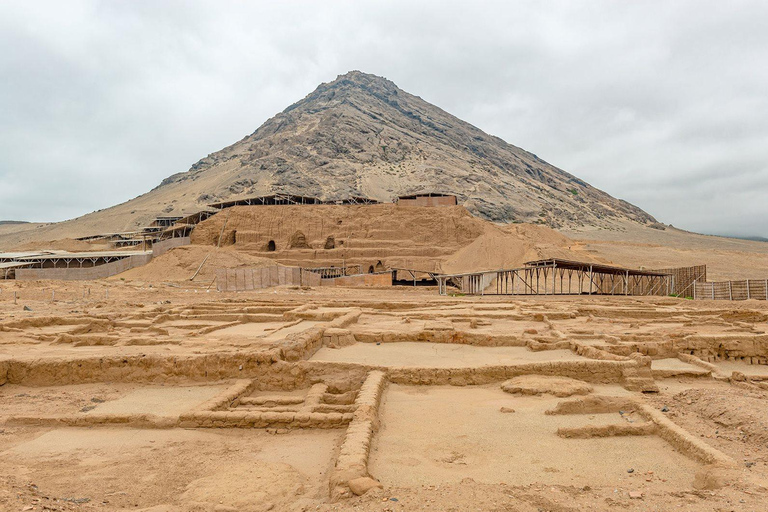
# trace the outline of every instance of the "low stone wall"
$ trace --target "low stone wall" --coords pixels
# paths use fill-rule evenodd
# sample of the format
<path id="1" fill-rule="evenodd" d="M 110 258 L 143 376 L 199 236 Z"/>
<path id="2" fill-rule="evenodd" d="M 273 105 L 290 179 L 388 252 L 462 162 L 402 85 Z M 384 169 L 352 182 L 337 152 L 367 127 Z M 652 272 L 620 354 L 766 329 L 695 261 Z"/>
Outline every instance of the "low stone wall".
<path id="1" fill-rule="evenodd" d="M 152 249 L 153 257 L 157 257 L 167 252 L 171 249 L 182 246 L 189 245 L 191 241 L 190 237 L 179 237 L 177 238 L 172 238 L 158 242 L 152 245 Z"/>
<path id="2" fill-rule="evenodd" d="M 768 364 L 768 335 L 762 334 L 742 333 L 738 334 L 696 334 L 687 336 L 679 340 L 673 340 L 671 346 L 673 354 L 682 353 L 687 353 L 709 362 L 726 359 L 743 361 L 749 364 Z"/>
<path id="3" fill-rule="evenodd" d="M 220 268 L 216 270 L 217 290 L 230 292 L 247 291 L 277 286 L 319 286 L 321 282 L 320 275 L 297 267 L 290 267 L 274 265 L 260 268 L 242 268 L 232 269 Z"/>
<path id="4" fill-rule="evenodd" d="M 324 279 L 321 280 L 321 285 L 326 286 L 359 287 L 392 287 L 392 271 L 386 272 L 370 274 L 363 274 Z"/>
<path id="5" fill-rule="evenodd" d="M 152 258 L 152 254 L 137 254 L 112 262 L 92 267 L 82 268 L 54 268 L 32 269 L 16 269 L 16 280 L 93 280 L 106 278 L 115 275 L 133 268 L 147 264 Z"/>
<path id="6" fill-rule="evenodd" d="M 622 409 L 636 411 L 645 421 L 627 429 L 627 425 L 605 425 L 601 427 L 590 426 L 572 429 L 559 429 L 558 434 L 564 437 L 599 437 L 609 435 L 643 435 L 656 434 L 681 452 L 705 464 L 726 467 L 735 466 L 735 461 L 730 457 L 700 440 L 677 425 L 661 412 L 652 407 L 638 401 L 632 397 L 593 396 L 560 402 L 554 409 L 545 412 L 548 414 L 591 414 L 617 412 Z"/>
<path id="7" fill-rule="evenodd" d="M 381 485 L 370 477 L 368 470 L 368 460 L 372 439 L 379 426 L 378 411 L 384 388 L 387 382 L 386 375 L 383 371 L 372 371 L 368 375 L 359 392 L 355 404 L 357 406 L 343 442 L 340 449 L 338 458 L 330 480 L 331 493 L 334 498 L 349 496 L 350 491 L 355 494 L 362 494 L 369 488 Z"/>

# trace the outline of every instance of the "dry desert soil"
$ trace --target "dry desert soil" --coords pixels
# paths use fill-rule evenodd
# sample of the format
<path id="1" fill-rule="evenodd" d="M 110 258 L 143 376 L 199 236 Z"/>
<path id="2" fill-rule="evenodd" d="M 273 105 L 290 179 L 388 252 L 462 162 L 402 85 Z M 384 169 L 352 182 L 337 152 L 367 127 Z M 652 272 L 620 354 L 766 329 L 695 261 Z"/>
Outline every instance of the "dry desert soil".
<path id="1" fill-rule="evenodd" d="M 117 510 L 168 511 L 365 510 L 386 511 L 765 510 L 768 506 L 768 370 L 768 305 L 764 302 L 726 303 L 659 297 L 441 297 L 432 289 L 275 288 L 243 293 L 212 293 L 199 287 L 115 279 L 89 283 L 0 283 L 0 510 Z"/>
<path id="2" fill-rule="evenodd" d="M 0 510 L 155 511 L 525 511 L 768 510 L 768 301 L 712 301 L 663 296 L 466 296 L 453 289 L 441 297 L 435 287 L 282 286 L 239 292 L 217 290 L 217 269 L 358 264 L 362 269 L 411 268 L 431 272 L 461 272 L 516 267 L 536 258 L 559 258 L 647 269 L 706 264 L 710 280 L 768 277 L 768 245 L 631 224 L 608 230 L 585 229 L 557 232 L 542 225 L 489 223 L 458 207 L 438 209 L 377 205 L 233 207 L 195 226 L 189 244 L 169 251 L 143 266 L 97 281 L 0 280 Z M 55 241 L 23 240 L 12 249 L 103 250 L 103 246 L 62 237 Z M 20 235 L 18 226 L 5 228 L 6 242 Z"/>

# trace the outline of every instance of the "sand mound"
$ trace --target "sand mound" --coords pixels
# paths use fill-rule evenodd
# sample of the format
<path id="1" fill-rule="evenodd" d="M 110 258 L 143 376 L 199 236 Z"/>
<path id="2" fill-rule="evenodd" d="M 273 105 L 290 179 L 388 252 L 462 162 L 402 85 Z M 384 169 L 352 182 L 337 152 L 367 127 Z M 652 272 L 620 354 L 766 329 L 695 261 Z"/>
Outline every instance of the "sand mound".
<path id="1" fill-rule="evenodd" d="M 152 282 L 169 281 L 184 281 L 190 279 L 206 257 L 210 254 L 194 282 L 201 282 L 212 281 L 215 276 L 215 269 L 222 267 L 230 268 L 249 267 L 262 267 L 276 264 L 273 260 L 257 257 L 230 249 L 219 249 L 209 246 L 202 246 L 190 245 L 175 248 L 152 260 L 149 264 L 126 271 L 111 278 Z"/>
<path id="2" fill-rule="evenodd" d="M 589 393 L 593 390 L 592 386 L 582 381 L 565 377 L 554 377 L 535 375 L 526 375 L 513 378 L 501 384 L 501 388 L 507 393 L 527 395 L 538 395 L 546 393 L 551 394 L 557 397 L 566 397 L 574 395 L 585 395 Z"/>
<path id="3" fill-rule="evenodd" d="M 584 261 L 594 261 L 584 253 L 571 250 L 572 241 L 566 237 L 547 227 L 528 224 L 520 224 L 500 226 L 487 223 L 484 232 L 469 244 L 461 248 L 443 262 L 442 268 L 445 273 L 454 273 L 522 267 L 527 261 L 549 258 L 557 258 Z"/>

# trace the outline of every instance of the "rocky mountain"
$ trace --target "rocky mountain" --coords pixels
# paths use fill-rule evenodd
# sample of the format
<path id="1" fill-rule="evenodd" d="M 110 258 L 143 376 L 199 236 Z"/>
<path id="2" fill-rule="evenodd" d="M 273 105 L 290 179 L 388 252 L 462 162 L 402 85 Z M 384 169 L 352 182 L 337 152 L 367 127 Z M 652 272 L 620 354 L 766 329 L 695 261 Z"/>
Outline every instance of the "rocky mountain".
<path id="1" fill-rule="evenodd" d="M 495 137 L 402 90 L 387 79 L 353 70 L 318 88 L 302 100 L 285 109 L 242 140 L 200 160 L 187 171 L 170 176 L 152 191 L 119 205 L 64 222 L 44 225 L 4 226 L 0 233 L 0 248 L 8 248 L 23 242 L 52 240 L 108 232 L 131 231 L 149 224 L 157 215 L 188 214 L 204 209 L 209 203 L 281 192 L 318 197 L 327 200 L 364 195 L 387 203 L 399 195 L 427 192 L 453 193 L 471 213 L 497 222 L 533 222 L 563 229 L 614 227 L 627 224 L 652 225 L 656 220 L 641 209 L 597 189 L 528 152 Z"/>
<path id="2" fill-rule="evenodd" d="M 545 223 L 554 227 L 610 224 L 616 220 L 631 220 L 641 223 L 656 222 L 649 214 L 624 201 L 616 199 L 527 152 L 464 122 L 418 97 L 405 92 L 387 79 L 354 70 L 319 88 L 267 121 L 253 133 L 234 144 L 197 162 L 190 170 L 165 179 L 154 192 L 177 198 L 182 195 L 168 192 L 193 188 L 201 192 L 195 198 L 199 206 L 215 201 L 283 192 L 333 199 L 357 195 L 388 201 L 399 195 L 428 191 L 452 193 L 472 212 L 487 219 L 504 222 L 524 221 Z M 158 209 L 178 210 L 171 202 Z"/>

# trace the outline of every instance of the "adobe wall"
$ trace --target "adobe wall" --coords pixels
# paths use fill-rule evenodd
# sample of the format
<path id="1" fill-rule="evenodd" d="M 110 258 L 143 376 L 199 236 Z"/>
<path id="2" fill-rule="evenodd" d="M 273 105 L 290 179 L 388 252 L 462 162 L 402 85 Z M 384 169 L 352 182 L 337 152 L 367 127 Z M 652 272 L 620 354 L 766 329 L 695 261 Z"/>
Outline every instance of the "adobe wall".
<path id="1" fill-rule="evenodd" d="M 364 274 L 340 277 L 336 278 L 322 279 L 320 284 L 323 286 L 361 287 L 392 287 L 392 272 L 381 272 L 383 273 Z"/>
<path id="2" fill-rule="evenodd" d="M 152 254 L 142 254 L 140 255 L 134 255 L 112 262 L 92 267 L 82 268 L 55 268 L 33 269 L 16 269 L 16 280 L 92 280 L 101 279 L 112 276 L 133 268 L 147 264 L 152 258 Z"/>

